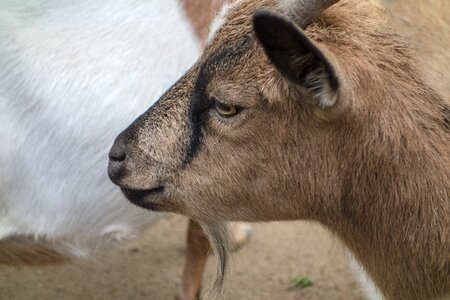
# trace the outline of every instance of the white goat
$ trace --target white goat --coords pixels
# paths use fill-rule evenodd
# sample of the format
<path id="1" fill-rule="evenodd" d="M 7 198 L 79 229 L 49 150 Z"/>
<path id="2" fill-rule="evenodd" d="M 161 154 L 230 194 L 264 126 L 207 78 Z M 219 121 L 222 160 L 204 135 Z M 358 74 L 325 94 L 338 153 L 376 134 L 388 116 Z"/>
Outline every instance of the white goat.
<path id="1" fill-rule="evenodd" d="M 130 1 L 126 0 L 72 1 L 18 1 L 0 0 L 0 139 L 3 145 L 0 152 L 0 259 L 8 241 L 30 240 L 65 256 L 74 257 L 85 257 L 106 240 L 120 240 L 131 236 L 154 220 L 156 214 L 150 214 L 124 201 L 118 189 L 110 183 L 106 173 L 108 151 L 114 138 L 121 129 L 152 103 L 177 78 L 193 63 L 200 53 L 200 43 L 177 0 Z"/>

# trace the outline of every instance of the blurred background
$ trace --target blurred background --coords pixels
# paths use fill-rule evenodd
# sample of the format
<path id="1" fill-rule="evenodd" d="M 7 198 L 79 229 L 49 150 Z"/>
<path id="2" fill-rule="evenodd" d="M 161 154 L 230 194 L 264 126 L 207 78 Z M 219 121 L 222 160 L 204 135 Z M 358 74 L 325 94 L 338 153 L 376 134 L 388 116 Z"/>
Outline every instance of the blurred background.
<path id="1" fill-rule="evenodd" d="M 158 300 L 173 299 L 181 277 L 185 252 L 185 234 L 187 218 L 171 215 L 162 219 L 150 228 L 138 240 L 102 254 L 102 256 L 92 260 L 48 267 L 0 267 L 0 298 L 5 299 L 147 299 Z M 332 236 L 319 226 L 305 222 L 276 222 L 264 224 L 254 224 L 251 241 L 233 254 L 229 272 L 222 299 L 336 299 L 349 300 L 364 299 L 363 294 L 347 262 L 347 258 L 342 247 Z M 210 256 L 203 284 L 206 289 L 215 275 L 215 260 Z M 295 280 L 304 276 L 314 282 L 308 287 L 295 286 Z"/>

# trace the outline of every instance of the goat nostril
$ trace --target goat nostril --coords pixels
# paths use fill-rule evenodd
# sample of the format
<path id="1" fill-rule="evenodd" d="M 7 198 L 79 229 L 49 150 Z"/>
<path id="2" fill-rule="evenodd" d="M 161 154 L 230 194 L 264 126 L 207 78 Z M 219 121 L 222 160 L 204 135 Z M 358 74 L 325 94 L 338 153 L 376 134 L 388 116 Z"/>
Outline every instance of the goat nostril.
<path id="1" fill-rule="evenodd" d="M 110 160 L 117 161 L 117 162 L 121 162 L 125 160 L 126 156 L 126 155 L 124 151 L 118 152 L 120 151 L 110 151 L 109 156 Z M 112 150 L 114 150 L 113 148 Z"/>
<path id="2" fill-rule="evenodd" d="M 122 133 L 117 136 L 109 152 L 108 175 L 112 182 L 119 185 L 121 178 L 125 175 L 126 165 L 125 161 L 127 158 L 127 137 L 125 133 Z"/>
<path id="3" fill-rule="evenodd" d="M 117 139 L 114 143 L 109 153 L 109 159 L 113 161 L 120 162 L 124 161 L 126 157 L 125 145 L 123 141 L 123 139 Z"/>

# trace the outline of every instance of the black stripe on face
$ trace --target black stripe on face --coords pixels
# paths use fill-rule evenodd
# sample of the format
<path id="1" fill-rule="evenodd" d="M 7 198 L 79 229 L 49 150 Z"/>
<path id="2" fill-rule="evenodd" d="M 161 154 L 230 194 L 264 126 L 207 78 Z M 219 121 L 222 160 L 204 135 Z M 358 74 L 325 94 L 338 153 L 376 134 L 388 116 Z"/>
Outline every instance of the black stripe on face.
<path id="1" fill-rule="evenodd" d="M 256 43 L 254 36 L 246 35 L 239 42 L 234 44 L 233 47 L 229 47 L 210 56 L 201 67 L 189 105 L 189 119 L 191 130 L 190 144 L 186 154 L 184 165 L 189 164 L 199 151 L 201 147 L 203 131 L 202 129 L 207 117 L 207 112 L 214 104 L 207 93 L 207 87 L 213 76 L 220 72 L 230 68 L 237 68 L 238 64 L 237 64 L 244 54 L 249 53 L 249 51 Z"/>
<path id="2" fill-rule="evenodd" d="M 202 129 L 202 125 L 206 118 L 206 114 L 207 110 L 211 107 L 212 103 L 208 96 L 207 97 L 206 88 L 210 80 L 210 76 L 205 72 L 204 67 L 202 67 L 199 74 L 197 81 L 195 85 L 193 94 L 190 100 L 189 111 L 189 121 L 191 129 L 190 144 L 188 149 L 186 155 L 184 163 L 185 165 L 190 163 L 200 148 L 201 140 Z"/>

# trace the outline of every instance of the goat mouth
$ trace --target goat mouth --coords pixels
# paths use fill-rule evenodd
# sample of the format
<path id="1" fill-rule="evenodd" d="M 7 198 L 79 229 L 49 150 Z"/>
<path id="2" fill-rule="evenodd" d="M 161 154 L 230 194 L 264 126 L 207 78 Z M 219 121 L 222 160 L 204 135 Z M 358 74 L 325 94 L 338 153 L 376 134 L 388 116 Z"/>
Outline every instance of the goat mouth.
<path id="1" fill-rule="evenodd" d="M 129 201 L 133 204 L 142 208 L 154 211 L 158 211 L 162 209 L 162 204 L 160 203 L 150 202 L 148 199 L 163 194 L 165 189 L 164 186 L 158 186 L 158 187 L 146 190 L 136 190 L 125 188 L 121 188 L 122 192 Z"/>

